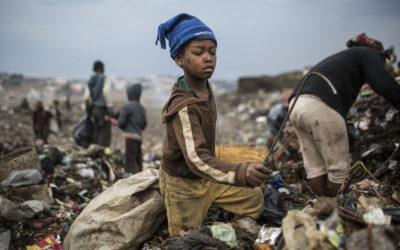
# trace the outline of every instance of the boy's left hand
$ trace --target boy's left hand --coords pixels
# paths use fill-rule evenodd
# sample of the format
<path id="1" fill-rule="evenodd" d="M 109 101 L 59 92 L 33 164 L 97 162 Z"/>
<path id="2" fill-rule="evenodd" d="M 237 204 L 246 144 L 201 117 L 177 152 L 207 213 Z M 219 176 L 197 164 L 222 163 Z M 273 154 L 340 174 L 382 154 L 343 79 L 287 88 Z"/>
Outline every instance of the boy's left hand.
<path id="1" fill-rule="evenodd" d="M 258 186 L 264 182 L 265 180 L 269 179 L 272 172 L 271 170 L 267 168 L 261 163 L 250 163 L 247 168 L 246 174 L 247 184 L 249 186 Z"/>

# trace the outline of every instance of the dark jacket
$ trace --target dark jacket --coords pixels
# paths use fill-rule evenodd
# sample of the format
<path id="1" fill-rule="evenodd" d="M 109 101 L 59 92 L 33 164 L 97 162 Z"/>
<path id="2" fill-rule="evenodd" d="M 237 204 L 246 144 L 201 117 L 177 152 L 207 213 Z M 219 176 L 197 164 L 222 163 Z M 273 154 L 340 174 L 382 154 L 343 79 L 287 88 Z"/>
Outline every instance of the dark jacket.
<path id="1" fill-rule="evenodd" d="M 345 118 L 348 111 L 354 103 L 363 84 L 368 83 L 375 92 L 381 95 L 385 98 L 394 106 L 400 110 L 400 86 L 396 81 L 385 69 L 383 60 L 377 52 L 370 48 L 366 47 L 353 47 L 340 52 L 325 59 L 313 67 L 309 72 L 319 72 L 329 79 L 338 94 L 335 94 L 327 82 L 320 77 L 315 75 L 311 76 L 305 84 L 301 94 L 311 94 L 317 96 L 329 106 L 335 110 Z M 302 80 L 301 80 L 294 90 L 290 98 L 295 96 Z"/>
<path id="2" fill-rule="evenodd" d="M 53 116 L 49 111 L 45 110 L 42 108 L 38 108 L 36 109 L 35 109 L 32 116 L 33 122 L 33 128 L 35 129 L 39 129 L 50 125 L 50 121 Z"/>
<path id="3" fill-rule="evenodd" d="M 161 166 L 165 172 L 171 175 L 186 178 L 203 178 L 213 182 L 246 186 L 246 173 L 248 164 L 242 163 L 231 163 L 219 160 L 215 155 L 215 147 L 216 127 L 217 111 L 213 94 L 211 100 L 211 105 L 208 99 L 201 99 L 195 96 L 190 92 L 182 89 L 174 85 L 170 98 L 165 105 L 162 112 L 162 122 L 166 124 L 166 133 L 164 140 L 162 152 L 163 152 Z M 212 87 L 208 86 L 210 91 Z"/>
<path id="4" fill-rule="evenodd" d="M 103 93 L 103 90 L 105 79 L 106 78 L 104 74 L 94 74 L 90 79 L 88 83 L 88 85 L 90 92 L 90 96 L 92 104 L 93 105 L 99 107 L 106 107 L 106 104 Z"/>
<path id="5" fill-rule="evenodd" d="M 147 126 L 146 112 L 144 108 L 140 103 L 140 99 L 142 91 L 142 86 L 139 84 L 130 85 L 127 89 L 127 94 L 129 102 L 128 104 L 124 105 L 120 111 L 118 118 L 118 127 L 123 130 L 123 136 L 127 138 L 139 140 L 143 139 L 142 138 L 142 132 Z"/>

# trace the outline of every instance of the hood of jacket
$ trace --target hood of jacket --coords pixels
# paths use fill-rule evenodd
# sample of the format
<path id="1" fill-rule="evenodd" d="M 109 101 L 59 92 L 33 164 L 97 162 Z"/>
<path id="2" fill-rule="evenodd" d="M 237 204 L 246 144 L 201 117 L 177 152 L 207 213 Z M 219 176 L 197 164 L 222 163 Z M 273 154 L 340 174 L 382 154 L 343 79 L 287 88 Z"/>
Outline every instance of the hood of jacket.
<path id="1" fill-rule="evenodd" d="M 127 87 L 127 96 L 129 101 L 140 101 L 140 99 L 142 92 L 142 85 L 138 83 L 134 84 L 133 84 Z"/>
<path id="2" fill-rule="evenodd" d="M 165 105 L 162 111 L 162 122 L 165 123 L 167 122 L 177 113 L 184 107 L 191 104 L 209 101 L 193 96 L 191 93 L 179 88 L 174 85 L 171 95 L 169 99 Z"/>

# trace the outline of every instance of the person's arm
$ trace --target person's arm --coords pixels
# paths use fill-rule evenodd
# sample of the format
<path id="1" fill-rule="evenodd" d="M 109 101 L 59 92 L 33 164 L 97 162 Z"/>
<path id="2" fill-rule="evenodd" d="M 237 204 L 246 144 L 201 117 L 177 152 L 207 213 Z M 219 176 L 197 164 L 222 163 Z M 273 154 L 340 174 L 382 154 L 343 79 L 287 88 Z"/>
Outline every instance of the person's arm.
<path id="1" fill-rule="evenodd" d="M 254 186 L 262 183 L 257 182 L 257 179 L 265 179 L 268 177 L 267 170 L 265 167 L 260 171 L 261 164 L 233 163 L 227 162 L 220 160 L 211 154 L 207 147 L 200 123 L 196 111 L 188 107 L 183 107 L 172 120 L 174 131 L 186 162 L 192 172 L 202 178 L 219 183 L 239 185 L 240 186 Z"/>
<path id="2" fill-rule="evenodd" d="M 144 108 L 144 125 L 142 129 L 143 132 L 147 126 L 147 120 L 146 111 Z"/>
<path id="3" fill-rule="evenodd" d="M 111 97 L 111 79 L 108 77 L 106 77 L 103 88 L 103 94 L 104 98 L 107 108 L 112 108 L 113 106 L 112 100 Z"/>
<path id="4" fill-rule="evenodd" d="M 84 94 L 84 98 L 83 98 L 85 103 L 90 103 L 90 92 L 87 84 L 85 85 Z"/>
<path id="5" fill-rule="evenodd" d="M 365 77 L 366 82 L 380 95 L 381 95 L 395 107 L 400 110 L 400 85 L 390 74 L 385 68 L 383 63 L 378 53 L 372 50 L 366 50 L 364 54 L 362 54 L 362 71 Z"/>
<path id="6" fill-rule="evenodd" d="M 118 126 L 118 121 L 114 118 L 109 118 L 112 125 Z"/>
<path id="7" fill-rule="evenodd" d="M 117 118 L 117 123 L 119 128 L 124 128 L 128 122 L 129 116 L 128 108 L 129 107 L 126 106 L 122 107 L 119 113 L 118 120 Z"/>

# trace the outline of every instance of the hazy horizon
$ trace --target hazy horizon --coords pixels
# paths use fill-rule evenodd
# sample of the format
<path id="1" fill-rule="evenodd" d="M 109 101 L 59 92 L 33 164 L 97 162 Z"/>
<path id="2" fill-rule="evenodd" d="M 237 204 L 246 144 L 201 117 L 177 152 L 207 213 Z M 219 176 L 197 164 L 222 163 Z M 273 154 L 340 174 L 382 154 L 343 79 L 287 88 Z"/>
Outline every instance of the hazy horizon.
<path id="1" fill-rule="evenodd" d="M 397 27 L 400 22 L 400 1 L 394 0 L 375 1 L 371 0 L 270 0 L 236 1 L 222 0 L 218 1 L 156 0 L 141 1 L 113 0 L 35 0 L 0 0 L 0 72 L 19 73 L 31 77 L 55 77 L 84 79 L 90 77 L 93 61 L 100 59 L 106 64 L 106 74 L 121 77 L 144 77 L 152 75 L 163 75 L 170 76 L 181 75 L 181 71 L 170 58 L 168 49 L 164 50 L 154 44 L 158 25 L 179 13 L 185 12 L 197 16 L 213 30 L 218 40 L 217 65 L 213 78 L 219 80 L 235 80 L 240 77 L 248 76 L 271 75 L 300 70 L 307 65 L 313 65 L 324 58 L 345 48 L 345 42 L 363 31 L 369 36 L 381 40 L 385 47 L 394 46 L 396 53 L 400 46 L 400 31 Z"/>

